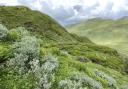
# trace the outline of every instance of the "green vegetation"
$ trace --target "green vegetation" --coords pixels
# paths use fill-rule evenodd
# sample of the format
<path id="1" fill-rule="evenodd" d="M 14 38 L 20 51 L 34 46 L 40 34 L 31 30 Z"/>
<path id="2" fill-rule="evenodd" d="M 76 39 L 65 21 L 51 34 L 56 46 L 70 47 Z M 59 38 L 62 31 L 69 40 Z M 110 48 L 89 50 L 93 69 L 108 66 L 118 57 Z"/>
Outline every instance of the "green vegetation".
<path id="1" fill-rule="evenodd" d="M 1 41 L 7 38 L 8 31 L 7 28 L 2 25 L 0 25 L 0 41 Z"/>
<path id="2" fill-rule="evenodd" d="M 127 68 L 127 64 L 122 56 L 115 50 L 107 47 L 101 46 L 95 44 L 85 37 L 80 37 L 76 35 L 68 33 L 65 29 L 58 24 L 48 16 L 36 11 L 33 11 L 25 7 L 0 7 L 1 15 L 0 13 L 1 29 L 0 27 L 1 34 L 5 34 L 4 30 L 6 29 L 6 37 L 2 37 L 2 40 L 0 40 L 0 89 L 127 89 L 128 81 Z M 29 24 L 29 27 L 27 27 L 23 24 L 28 20 L 33 24 Z M 8 12 L 10 14 L 4 14 Z M 46 22 L 52 22 L 49 24 Z"/>
<path id="3" fill-rule="evenodd" d="M 0 22 L 5 25 L 8 29 L 10 29 L 18 27 L 24 27 L 28 30 L 32 32 L 34 34 L 39 34 L 44 37 L 43 38 L 47 40 L 47 39 L 56 41 L 58 42 L 62 40 L 68 42 L 66 41 L 72 42 L 76 40 L 70 35 L 69 34 L 68 32 L 55 21 L 50 17 L 37 11 L 32 11 L 28 8 L 20 6 L 16 7 L 6 7 L 2 6 L 4 7 L 0 7 Z"/>
<path id="4" fill-rule="evenodd" d="M 82 23 L 77 24 L 67 27 L 68 31 L 72 33 L 74 33 L 80 36 L 85 36 L 92 40 L 94 42 L 98 44 L 107 46 L 113 48 L 117 49 L 121 54 L 123 54 L 127 55 L 128 53 L 128 39 L 127 41 L 128 35 L 128 18 L 118 19 L 120 20 L 114 20 L 106 19 L 94 18 L 96 19 L 91 19 L 85 22 L 80 22 Z"/>

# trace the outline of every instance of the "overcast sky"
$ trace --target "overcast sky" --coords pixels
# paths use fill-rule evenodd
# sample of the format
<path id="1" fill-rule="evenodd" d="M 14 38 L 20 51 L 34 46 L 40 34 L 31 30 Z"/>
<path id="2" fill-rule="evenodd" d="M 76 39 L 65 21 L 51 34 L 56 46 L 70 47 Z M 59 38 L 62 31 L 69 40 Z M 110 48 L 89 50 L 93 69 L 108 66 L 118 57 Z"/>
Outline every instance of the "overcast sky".
<path id="1" fill-rule="evenodd" d="M 92 18 L 98 17 L 105 18 L 118 19 L 124 17 L 124 16 L 128 16 L 128 0 L 0 0 L 0 5 L 14 5 L 12 6 L 19 5 L 24 5 L 30 7 L 30 8 L 38 10 L 44 13 L 46 13 L 51 16 L 63 25 L 65 25 L 79 22 L 80 21 Z"/>

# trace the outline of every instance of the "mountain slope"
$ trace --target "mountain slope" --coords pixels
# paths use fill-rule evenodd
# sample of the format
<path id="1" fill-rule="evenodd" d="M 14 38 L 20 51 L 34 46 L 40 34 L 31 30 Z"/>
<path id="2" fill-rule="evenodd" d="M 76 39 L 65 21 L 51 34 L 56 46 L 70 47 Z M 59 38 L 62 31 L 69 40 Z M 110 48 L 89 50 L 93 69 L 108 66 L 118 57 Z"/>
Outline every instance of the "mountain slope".
<path id="1" fill-rule="evenodd" d="M 128 48 L 127 50 L 128 46 L 127 47 L 128 39 L 128 18 L 124 18 L 117 20 L 113 21 L 115 20 L 103 19 L 98 18 L 94 19 L 91 19 L 85 22 L 82 22 L 78 24 L 70 26 L 67 28 L 69 32 L 74 33 L 80 36 L 85 36 L 92 40 L 94 42 L 101 45 L 105 45 L 110 47 L 115 48 L 120 52 L 124 54 L 127 54 L 128 52 Z"/>
<path id="2" fill-rule="evenodd" d="M 2 24 L 0 24 L 0 89 L 123 89 L 127 88 L 128 83 L 127 66 L 124 59 L 116 50 L 106 47 L 97 45 L 91 42 L 88 38 L 84 37 L 80 37 L 74 34 L 71 34 L 66 31 L 57 23 L 48 16 L 46 16 L 37 11 L 33 11 L 25 7 L 1 7 L 0 20 Z M 23 24 L 28 20 L 32 23 L 29 27 Z M 22 19 L 17 19 L 17 17 L 22 17 Z M 44 23 L 46 22 L 51 22 L 51 24 Z M 21 13 L 22 11 L 25 10 L 25 12 Z M 6 13 L 10 13 L 7 16 Z M 40 15 L 34 15 L 38 13 Z M 57 25 L 57 28 L 53 27 Z M 42 24 L 45 26 L 43 28 Z"/>
<path id="3" fill-rule="evenodd" d="M 18 27 L 24 27 L 28 30 L 32 32 L 38 33 L 39 34 L 44 37 L 51 39 L 49 40 L 57 41 L 61 41 L 61 39 L 67 41 L 75 41 L 71 35 L 61 26 L 53 19 L 47 15 L 39 12 L 37 11 L 33 11 L 26 7 L 19 6 L 17 7 L 8 7 L 10 6 L 6 7 L 2 6 L 0 8 L 0 22 L 4 24 L 8 29 L 10 29 Z"/>

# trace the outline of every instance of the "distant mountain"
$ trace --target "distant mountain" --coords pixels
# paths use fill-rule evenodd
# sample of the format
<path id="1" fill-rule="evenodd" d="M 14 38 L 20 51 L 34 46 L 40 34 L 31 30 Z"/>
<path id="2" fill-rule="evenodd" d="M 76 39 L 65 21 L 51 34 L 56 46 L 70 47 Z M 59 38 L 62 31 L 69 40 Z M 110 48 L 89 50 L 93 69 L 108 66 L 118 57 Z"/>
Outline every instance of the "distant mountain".
<path id="1" fill-rule="evenodd" d="M 128 53 L 128 44 L 127 46 L 128 42 L 128 18 L 126 17 L 123 18 L 118 20 L 102 19 L 98 18 L 87 20 L 89 21 L 81 22 L 81 23 L 69 26 L 67 28 L 69 32 L 74 33 L 80 36 L 85 36 L 92 40 L 94 42 L 98 44 L 105 45 L 110 47 L 115 48 L 122 52 L 126 54 Z"/>

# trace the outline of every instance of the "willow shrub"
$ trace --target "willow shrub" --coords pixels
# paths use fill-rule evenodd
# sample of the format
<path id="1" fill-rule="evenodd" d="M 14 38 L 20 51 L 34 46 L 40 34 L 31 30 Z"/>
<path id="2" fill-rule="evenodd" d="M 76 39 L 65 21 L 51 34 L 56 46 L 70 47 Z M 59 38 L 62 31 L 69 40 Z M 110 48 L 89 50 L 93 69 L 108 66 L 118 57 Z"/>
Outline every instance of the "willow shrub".
<path id="1" fill-rule="evenodd" d="M 0 25 L 0 41 L 2 41 L 6 40 L 6 39 L 8 35 L 8 29 L 4 26 L 1 24 Z"/>

